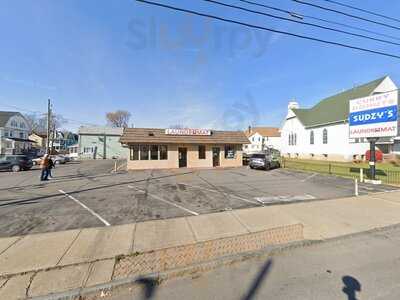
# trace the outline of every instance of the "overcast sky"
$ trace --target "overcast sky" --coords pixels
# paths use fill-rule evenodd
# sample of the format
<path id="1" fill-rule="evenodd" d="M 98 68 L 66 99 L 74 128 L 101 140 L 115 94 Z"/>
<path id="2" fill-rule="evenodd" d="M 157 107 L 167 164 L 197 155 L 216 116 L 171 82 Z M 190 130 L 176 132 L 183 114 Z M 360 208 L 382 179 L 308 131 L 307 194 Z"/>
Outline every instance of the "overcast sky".
<path id="1" fill-rule="evenodd" d="M 389 74 L 395 82 L 400 82 L 400 60 L 317 43 L 204 18 L 171 11 L 128 0 L 1 0 L 0 8 L 0 109 L 45 112 L 48 97 L 54 101 L 54 110 L 69 120 L 65 127 L 75 129 L 82 124 L 105 124 L 105 112 L 120 109 L 130 110 L 135 127 L 166 127 L 173 125 L 210 128 L 243 129 L 249 124 L 279 126 L 286 114 L 288 101 L 294 98 L 304 107 L 309 107 L 326 96 Z M 311 29 L 303 25 L 285 22 L 217 6 L 200 0 L 184 1 L 157 0 L 161 2 L 172 4 L 254 24 L 393 53 L 400 55 L 400 46 L 393 46 L 320 30 Z M 300 5 L 288 0 L 263 1 L 253 0 L 297 12 L 341 22 L 400 37 L 400 29 L 391 29 Z M 400 1 L 341 0 L 351 4 L 390 15 L 400 11 Z M 220 0 L 258 10 L 263 10 L 238 1 Z M 386 22 L 400 27 L 400 22 L 392 22 L 364 14 L 368 18 Z M 314 0 L 315 4 L 330 5 L 322 0 Z M 264 9 L 266 13 L 286 15 Z"/>

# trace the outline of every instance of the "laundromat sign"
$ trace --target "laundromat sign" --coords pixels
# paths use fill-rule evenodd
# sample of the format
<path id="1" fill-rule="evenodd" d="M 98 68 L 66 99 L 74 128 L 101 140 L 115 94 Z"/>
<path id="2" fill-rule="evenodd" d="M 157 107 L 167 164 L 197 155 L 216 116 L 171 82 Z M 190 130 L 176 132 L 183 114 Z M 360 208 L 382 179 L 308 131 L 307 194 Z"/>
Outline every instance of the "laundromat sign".
<path id="1" fill-rule="evenodd" d="M 350 138 L 362 138 L 385 137 L 393 137 L 397 136 L 398 130 L 398 94 L 397 90 L 392 92 L 384 93 L 367 97 L 351 100 L 350 105 L 349 116 Z"/>
<path id="2" fill-rule="evenodd" d="M 188 128 L 178 129 L 172 128 L 174 129 L 166 129 L 165 132 L 166 135 L 174 135 L 193 136 L 210 136 L 212 132 L 210 131 L 212 130 L 204 129 L 192 129 Z"/>

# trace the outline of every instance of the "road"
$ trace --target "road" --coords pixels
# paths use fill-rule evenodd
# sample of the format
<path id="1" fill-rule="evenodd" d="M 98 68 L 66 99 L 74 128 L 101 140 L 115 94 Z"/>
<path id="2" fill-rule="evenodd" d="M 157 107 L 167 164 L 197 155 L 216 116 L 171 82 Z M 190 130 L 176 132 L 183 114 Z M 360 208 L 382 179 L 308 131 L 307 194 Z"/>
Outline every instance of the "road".
<path id="1" fill-rule="evenodd" d="M 203 274 L 167 281 L 155 286 L 152 299 L 278 299 L 390 299 L 400 299 L 400 227 L 379 232 L 369 233 L 340 239 L 284 251 L 269 258 L 266 256 L 254 258 Z M 119 300 L 146 299 L 143 295 L 138 294 L 132 295 L 132 291 L 125 289 L 113 294 L 108 300 Z M 268 265 L 270 258 L 272 263 Z"/>

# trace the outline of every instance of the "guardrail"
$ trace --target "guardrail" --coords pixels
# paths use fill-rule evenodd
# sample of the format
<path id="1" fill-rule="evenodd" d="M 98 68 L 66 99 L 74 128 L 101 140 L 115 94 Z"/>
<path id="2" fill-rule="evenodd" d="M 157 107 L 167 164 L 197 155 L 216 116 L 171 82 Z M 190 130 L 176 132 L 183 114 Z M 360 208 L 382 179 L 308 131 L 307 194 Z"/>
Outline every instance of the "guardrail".
<path id="1" fill-rule="evenodd" d="M 360 178 L 362 176 L 367 179 L 371 177 L 369 168 L 358 167 L 351 165 L 348 166 L 339 164 L 331 163 L 307 162 L 309 161 L 294 160 L 282 159 L 282 167 L 286 168 L 319 173 L 327 174 L 350 178 Z M 400 185 L 400 171 L 393 170 L 377 169 L 376 172 L 376 179 L 380 180 L 384 183 L 391 184 Z"/>

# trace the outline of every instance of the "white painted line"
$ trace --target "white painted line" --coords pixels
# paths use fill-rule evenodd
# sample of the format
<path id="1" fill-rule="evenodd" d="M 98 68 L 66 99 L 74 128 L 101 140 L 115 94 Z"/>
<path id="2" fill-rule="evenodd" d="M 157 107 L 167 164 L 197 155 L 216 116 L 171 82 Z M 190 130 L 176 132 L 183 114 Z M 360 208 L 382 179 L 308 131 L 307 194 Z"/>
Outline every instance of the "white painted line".
<path id="1" fill-rule="evenodd" d="M 158 200 L 176 207 L 189 213 L 193 215 L 197 216 L 200 214 L 185 208 L 179 205 L 164 199 L 158 196 L 153 194 L 148 193 L 146 194 L 150 196 L 153 198 Z M 128 185 L 128 188 L 130 188 L 143 193 L 146 193 L 146 191 L 139 189 L 130 185 Z"/>
<path id="2" fill-rule="evenodd" d="M 305 182 L 314 177 L 319 174 L 317 173 L 313 173 L 313 174 L 302 180 L 301 181 L 301 182 Z"/>
<path id="3" fill-rule="evenodd" d="M 98 214 L 81 202 L 72 196 L 62 190 L 59 190 L 59 192 L 63 194 L 81 206 L 91 213 L 92 215 L 96 217 L 103 223 L 107 226 L 110 226 L 110 223 L 108 222 Z"/>
<path id="4" fill-rule="evenodd" d="M 223 193 L 223 194 L 228 196 L 234 198 L 247 202 L 253 204 L 262 205 L 262 203 L 246 199 L 247 198 L 242 198 L 242 197 L 227 193 L 222 191 L 210 189 L 198 186 L 191 185 L 184 183 L 176 183 L 179 184 L 194 188 L 208 191 L 216 193 Z"/>
<path id="5" fill-rule="evenodd" d="M 260 202 L 263 203 L 284 202 L 300 201 L 307 200 L 311 200 L 315 199 L 315 197 L 309 194 L 306 194 L 302 195 L 297 195 L 291 196 L 293 195 L 272 196 L 260 197 L 255 197 L 255 201 L 256 200 Z"/>

